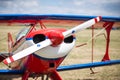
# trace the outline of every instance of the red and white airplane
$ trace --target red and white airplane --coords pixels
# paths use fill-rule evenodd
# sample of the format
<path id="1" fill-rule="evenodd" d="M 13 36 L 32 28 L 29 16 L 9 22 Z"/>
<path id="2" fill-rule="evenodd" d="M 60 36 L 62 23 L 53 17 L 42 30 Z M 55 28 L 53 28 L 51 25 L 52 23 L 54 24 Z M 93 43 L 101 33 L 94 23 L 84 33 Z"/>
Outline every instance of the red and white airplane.
<path id="1" fill-rule="evenodd" d="M 101 20 L 103 21 L 107 21 L 104 26 L 104 27 L 108 26 L 106 29 L 108 34 L 111 29 L 113 24 L 113 22 L 120 21 L 120 18 L 108 17 L 100 17 L 100 16 L 95 18 L 95 16 L 85 16 L 65 15 L 32 15 L 20 14 L 22 15 L 16 14 L 1 14 L 0 17 L 0 22 L 3 23 L 27 23 L 31 24 L 31 27 L 22 29 L 16 38 L 16 42 L 14 43 L 13 41 L 10 32 L 8 35 L 9 56 L 4 55 L 6 54 L 1 54 L 0 57 L 1 63 L 2 61 L 12 69 L 10 70 L 0 70 L 0 74 L 22 74 L 22 80 L 26 80 L 32 75 L 39 75 L 44 76 L 42 75 L 47 75 L 47 79 L 49 78 L 52 80 L 62 80 L 57 71 L 71 70 L 76 69 L 86 68 L 102 66 L 107 65 L 116 64 L 120 64 L 120 60 L 110 60 L 109 57 L 108 51 L 109 45 L 109 41 L 107 41 L 106 52 L 102 62 L 98 62 L 85 64 L 80 64 L 65 66 L 60 66 L 60 65 L 65 58 L 73 48 L 75 44 L 76 38 L 75 33 L 82 30 L 92 26 L 93 25 Z M 47 29 L 41 22 L 43 20 L 78 20 L 76 21 L 84 20 L 88 20 L 83 23 L 68 30 L 64 29 L 56 29 L 58 28 Z M 36 29 L 36 23 L 37 23 L 39 22 L 41 23 L 42 27 L 42 29 Z M 109 34 L 108 35 L 108 40 L 109 38 Z M 43 80 L 43 76 L 42 79 Z"/>

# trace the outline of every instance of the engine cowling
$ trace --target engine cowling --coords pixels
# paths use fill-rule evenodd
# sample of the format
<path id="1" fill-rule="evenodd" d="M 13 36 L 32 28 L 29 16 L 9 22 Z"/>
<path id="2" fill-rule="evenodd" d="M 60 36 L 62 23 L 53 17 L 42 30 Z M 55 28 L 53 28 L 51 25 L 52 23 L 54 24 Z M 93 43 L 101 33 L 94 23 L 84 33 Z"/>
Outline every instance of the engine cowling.
<path id="1" fill-rule="evenodd" d="M 40 30 L 32 32 L 28 35 L 26 41 L 27 39 L 27 44 L 30 46 L 34 44 L 36 44 L 45 40 L 48 38 L 52 41 L 53 44 L 50 46 L 44 48 L 35 52 L 35 54 L 41 57 L 42 58 L 50 59 L 54 59 L 66 56 L 72 49 L 74 47 L 75 43 L 75 36 L 73 35 L 71 35 L 65 38 L 63 37 L 62 32 L 66 31 L 62 29 L 43 29 L 41 30 Z"/>

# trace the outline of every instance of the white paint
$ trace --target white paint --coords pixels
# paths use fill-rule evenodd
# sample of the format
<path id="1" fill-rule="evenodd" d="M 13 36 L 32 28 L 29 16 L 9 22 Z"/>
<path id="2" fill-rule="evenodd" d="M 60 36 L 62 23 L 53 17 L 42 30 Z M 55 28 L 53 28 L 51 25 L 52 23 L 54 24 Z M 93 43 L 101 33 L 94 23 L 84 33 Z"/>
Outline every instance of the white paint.
<path id="1" fill-rule="evenodd" d="M 90 19 L 92 20 L 89 20 L 71 29 L 64 32 L 63 33 L 63 34 L 65 37 L 72 34 L 73 31 L 77 32 L 81 30 L 83 30 L 89 27 L 90 27 L 96 23 L 94 19 Z M 98 17 L 96 17 L 97 21 L 100 21 L 100 18 Z"/>
<path id="2" fill-rule="evenodd" d="M 42 49 L 35 52 L 35 54 L 39 55 L 41 57 L 51 59 L 63 57 L 67 55 L 73 48 L 75 44 L 75 38 L 72 43 L 64 43 L 64 40 L 60 45 L 56 46 L 58 47 L 48 46 Z"/>
<path id="3" fill-rule="evenodd" d="M 46 39 L 46 40 L 37 44 L 35 44 L 17 53 L 12 56 L 12 58 L 15 60 L 13 61 L 20 59 L 29 55 L 40 49 L 41 49 L 47 46 L 52 44 L 50 40 L 48 39 Z M 8 60 L 11 59 L 9 57 L 6 59 L 8 63 L 10 63 L 12 62 Z M 37 45 L 39 44 L 42 45 L 38 47 Z"/>

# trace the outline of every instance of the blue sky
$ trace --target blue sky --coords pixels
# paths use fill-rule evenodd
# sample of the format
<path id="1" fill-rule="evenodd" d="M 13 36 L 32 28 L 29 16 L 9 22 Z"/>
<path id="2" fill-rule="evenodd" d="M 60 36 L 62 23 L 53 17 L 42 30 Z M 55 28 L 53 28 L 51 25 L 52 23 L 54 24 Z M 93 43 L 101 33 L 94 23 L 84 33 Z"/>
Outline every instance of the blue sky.
<path id="1" fill-rule="evenodd" d="M 106 16 L 119 16 L 120 18 L 120 0 L 0 0 L 0 14 L 4 14 L 8 13 L 15 14 L 68 14 L 85 15 L 90 15 L 95 16 L 93 15 L 99 16 L 97 15 Z"/>

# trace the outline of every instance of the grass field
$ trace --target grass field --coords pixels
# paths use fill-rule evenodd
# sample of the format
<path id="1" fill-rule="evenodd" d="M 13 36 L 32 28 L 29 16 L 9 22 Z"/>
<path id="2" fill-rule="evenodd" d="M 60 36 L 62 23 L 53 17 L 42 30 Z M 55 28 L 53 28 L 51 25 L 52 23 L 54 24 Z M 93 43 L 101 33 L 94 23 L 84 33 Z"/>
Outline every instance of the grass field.
<path id="1" fill-rule="evenodd" d="M 120 65 L 114 65 L 110 66 L 95 68 L 93 70 L 98 73 L 94 74 L 89 74 L 91 73 L 90 69 L 73 70 L 71 71 L 59 72 L 63 79 L 64 80 L 120 80 Z M 84 30 L 76 34 L 77 39 L 76 44 L 77 45 L 87 42 L 88 42 L 88 44 L 84 46 L 82 46 L 78 48 L 74 48 L 66 58 L 63 62 L 62 65 L 67 65 L 71 64 L 84 63 L 91 62 L 91 40 L 90 42 L 91 36 L 91 30 L 89 29 L 85 30 Z M 120 59 L 120 30 L 112 30 L 111 33 L 111 38 L 109 54 L 110 52 L 110 58 L 113 59 Z M 99 61 L 101 61 L 102 57 L 104 56 L 105 50 L 106 41 L 104 36 L 102 35 L 97 37 L 96 37 L 94 41 L 95 41 L 94 46 L 94 62 Z M 7 32 L 11 32 L 13 34 L 14 38 L 15 36 L 21 27 L 9 27 L 3 26 L 5 27 L 0 27 L 0 43 L 1 47 L 0 48 L 0 52 L 6 52 L 7 50 Z M 0 68 L 2 69 L 7 67 L 4 64 L 0 63 Z M 97 29 L 96 31 L 95 29 L 95 34 L 99 32 L 100 30 L 101 29 Z M 104 33 L 105 33 L 105 31 L 101 32 Z M 19 80 L 17 79 L 12 79 L 15 80 Z M 9 80 L 8 78 L 7 80 Z"/>
<path id="2" fill-rule="evenodd" d="M 71 71 L 61 72 L 60 73 L 64 80 L 120 80 L 120 65 L 114 65 L 110 66 L 95 68 L 93 70 L 98 73 L 94 74 L 89 74 L 91 73 L 90 69 L 84 69 Z M 65 60 L 62 64 L 65 65 L 76 63 L 82 63 L 91 62 L 91 42 L 89 42 L 88 45 L 83 46 L 78 48 L 74 48 L 70 54 Z M 119 34 L 120 34 L 120 31 L 118 30 L 112 30 L 111 35 L 110 49 L 109 54 L 110 52 L 110 58 L 113 59 L 120 59 L 120 35 L 116 35 Z M 95 39 L 94 50 L 94 62 L 97 61 L 101 61 L 101 59 L 102 59 L 105 52 L 105 46 L 106 44 L 104 36 L 100 35 L 102 36 L 100 36 Z M 79 44 L 85 42 L 87 42 L 91 37 L 91 30 L 86 30 L 79 32 L 76 36 L 78 37 L 77 42 Z M 101 30 L 95 30 L 95 33 L 99 32 Z M 102 32 L 105 33 L 105 32 L 106 31 Z"/>

